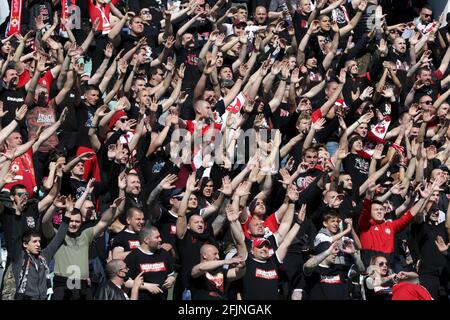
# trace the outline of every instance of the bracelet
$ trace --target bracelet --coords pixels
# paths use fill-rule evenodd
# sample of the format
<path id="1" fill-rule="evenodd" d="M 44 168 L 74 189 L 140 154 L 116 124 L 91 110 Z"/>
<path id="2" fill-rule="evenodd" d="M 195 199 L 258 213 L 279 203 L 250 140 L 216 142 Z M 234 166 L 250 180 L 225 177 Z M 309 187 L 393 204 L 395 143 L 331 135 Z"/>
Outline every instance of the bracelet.
<path id="1" fill-rule="evenodd" d="M 14 120 L 18 122 L 22 121 L 16 118 Z"/>
<path id="2" fill-rule="evenodd" d="M 281 81 L 286 81 L 287 80 L 287 76 L 286 78 L 283 78 L 282 76 Z"/>
<path id="3" fill-rule="evenodd" d="M 294 201 L 290 199 L 288 200 L 288 204 L 295 204 L 296 201 Z"/>
<path id="4" fill-rule="evenodd" d="M 239 76 L 238 75 L 238 80 L 243 80 L 244 78 L 245 77 Z"/>

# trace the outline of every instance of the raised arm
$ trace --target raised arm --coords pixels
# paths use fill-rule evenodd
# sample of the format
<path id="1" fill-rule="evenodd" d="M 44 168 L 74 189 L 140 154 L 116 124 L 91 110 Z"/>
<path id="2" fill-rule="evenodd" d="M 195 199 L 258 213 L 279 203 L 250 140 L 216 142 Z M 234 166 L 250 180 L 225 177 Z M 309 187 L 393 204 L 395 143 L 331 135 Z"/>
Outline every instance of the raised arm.
<path id="1" fill-rule="evenodd" d="M 191 194 L 199 189 L 198 185 L 198 180 L 195 179 L 195 173 L 191 173 L 186 183 L 186 190 L 182 200 L 179 207 L 178 216 L 176 224 L 176 231 L 178 239 L 183 239 L 187 230 L 187 219 L 186 214 L 188 203 L 189 198 Z"/>
<path id="2" fill-rule="evenodd" d="M 307 260 L 303 267 L 303 271 L 306 276 L 307 276 L 311 275 L 314 269 L 331 254 L 337 254 L 339 251 L 338 243 L 334 241 L 331 245 L 327 250 Z"/>
<path id="3" fill-rule="evenodd" d="M 102 213 L 100 221 L 93 227 L 93 231 L 94 237 L 98 236 L 105 231 L 108 226 L 119 216 L 124 209 L 125 199 L 124 197 L 120 197 L 116 199 L 115 199 L 111 205 L 107 210 Z"/>

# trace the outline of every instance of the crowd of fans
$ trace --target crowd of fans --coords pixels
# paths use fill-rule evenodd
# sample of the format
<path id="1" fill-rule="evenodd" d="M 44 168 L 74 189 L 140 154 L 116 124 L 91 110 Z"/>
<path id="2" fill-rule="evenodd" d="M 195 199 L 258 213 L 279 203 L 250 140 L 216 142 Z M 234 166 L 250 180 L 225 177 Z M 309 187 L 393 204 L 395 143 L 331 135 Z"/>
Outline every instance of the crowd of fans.
<path id="1" fill-rule="evenodd" d="M 450 177 L 450 47 L 450 14 L 435 13 L 429 4 L 419 6 L 416 19 L 390 26 L 390 11 L 375 0 L 257 0 L 232 3 L 227 0 L 73 0 L 69 1 L 23 0 L 11 2 L 11 18 L 5 23 L 0 48 L 0 145 L 0 215 L 2 242 L 2 299 L 43 300 L 210 300 L 364 300 L 449 300 Z"/>

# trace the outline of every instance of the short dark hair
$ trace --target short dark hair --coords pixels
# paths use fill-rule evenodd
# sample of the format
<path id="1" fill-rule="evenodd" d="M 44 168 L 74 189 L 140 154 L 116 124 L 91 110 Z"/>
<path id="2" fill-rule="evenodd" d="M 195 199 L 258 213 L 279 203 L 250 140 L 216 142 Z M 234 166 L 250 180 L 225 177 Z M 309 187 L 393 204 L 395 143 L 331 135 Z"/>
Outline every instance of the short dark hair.
<path id="1" fill-rule="evenodd" d="M 304 157 L 305 156 L 307 152 L 313 152 L 318 153 L 318 150 L 314 147 L 310 147 L 306 149 L 302 152 L 302 157 Z"/>
<path id="2" fill-rule="evenodd" d="M 31 239 L 31 238 L 36 237 L 41 237 L 41 234 L 39 232 L 31 231 L 26 231 L 22 236 L 22 243 L 24 244 L 28 244 Z"/>
<path id="3" fill-rule="evenodd" d="M 139 239 L 140 243 L 143 243 L 145 238 L 149 237 L 151 236 L 153 232 L 158 231 L 158 230 L 155 226 L 151 225 L 143 227 L 139 234 Z"/>
<path id="4" fill-rule="evenodd" d="M 13 186 L 10 191 L 11 194 L 14 195 L 16 194 L 16 190 L 21 189 L 25 189 L 27 188 L 23 185 L 21 184 L 17 184 Z"/>
<path id="5" fill-rule="evenodd" d="M 426 9 L 432 11 L 433 11 L 433 7 L 429 4 L 425 4 L 421 7 L 421 11 L 422 9 Z"/>
<path id="6" fill-rule="evenodd" d="M 127 218 L 132 218 L 135 212 L 136 213 L 142 213 L 143 215 L 143 211 L 139 208 L 135 207 L 132 207 L 128 209 L 126 213 L 126 218 L 129 219 Z"/>
<path id="7" fill-rule="evenodd" d="M 326 212 L 323 217 L 323 221 L 325 222 L 333 218 L 341 218 L 340 215 L 338 211 L 334 209 L 331 209 Z"/>
<path id="8" fill-rule="evenodd" d="M 85 87 L 85 92 L 94 90 L 99 92 L 100 93 L 101 91 L 97 85 L 89 84 Z"/>

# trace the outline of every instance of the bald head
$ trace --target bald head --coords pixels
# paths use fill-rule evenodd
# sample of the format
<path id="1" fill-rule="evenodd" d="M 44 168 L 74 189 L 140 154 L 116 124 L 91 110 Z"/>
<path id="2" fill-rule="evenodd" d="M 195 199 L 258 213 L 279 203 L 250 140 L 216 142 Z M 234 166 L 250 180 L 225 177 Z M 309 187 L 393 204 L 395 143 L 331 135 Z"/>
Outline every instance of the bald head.
<path id="1" fill-rule="evenodd" d="M 202 261 L 212 261 L 219 260 L 219 254 L 218 249 L 213 245 L 209 244 L 205 244 L 201 247 L 200 252 L 200 253 Z"/>

